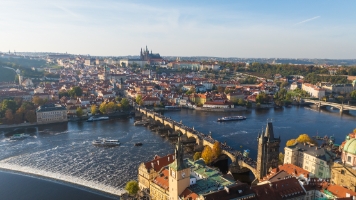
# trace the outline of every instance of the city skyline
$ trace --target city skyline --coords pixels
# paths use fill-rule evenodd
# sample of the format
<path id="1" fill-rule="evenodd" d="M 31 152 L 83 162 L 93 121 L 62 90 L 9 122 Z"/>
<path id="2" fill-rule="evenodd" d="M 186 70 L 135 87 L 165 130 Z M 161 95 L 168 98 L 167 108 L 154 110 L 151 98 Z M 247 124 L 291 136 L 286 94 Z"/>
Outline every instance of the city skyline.
<path id="1" fill-rule="evenodd" d="M 0 51 L 5 52 L 11 51 L 48 52 L 66 52 L 74 54 L 87 54 L 101 56 L 139 55 L 138 49 L 146 45 L 155 53 L 159 53 L 163 56 L 197 56 L 271 58 L 318 58 L 341 59 L 354 59 L 355 36 L 352 34 L 356 29 L 351 21 L 356 17 L 352 9 L 356 2 L 308 1 L 289 2 L 279 1 L 271 3 L 262 1 L 244 2 L 227 1 L 223 4 L 214 1 L 194 2 L 185 1 L 177 3 L 158 1 L 123 1 L 117 2 L 110 0 L 97 2 L 93 1 L 38 1 L 32 2 L 17 0 L 0 2 L 0 25 L 2 29 L 0 36 L 3 40 Z"/>

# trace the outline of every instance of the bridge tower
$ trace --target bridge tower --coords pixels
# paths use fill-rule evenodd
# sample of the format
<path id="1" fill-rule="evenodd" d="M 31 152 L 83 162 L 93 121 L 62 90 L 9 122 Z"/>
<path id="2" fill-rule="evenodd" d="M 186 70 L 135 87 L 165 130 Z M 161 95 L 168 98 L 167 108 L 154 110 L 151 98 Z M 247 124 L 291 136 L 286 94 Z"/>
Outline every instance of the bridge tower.
<path id="1" fill-rule="evenodd" d="M 257 175 L 256 179 L 260 179 L 267 175 L 270 170 L 278 167 L 279 156 L 280 138 L 281 137 L 275 138 L 274 135 L 272 122 L 268 122 L 266 128 L 265 132 L 262 131 L 261 135 L 258 135 L 257 142 L 258 140 L 258 145 L 257 166 Z"/>

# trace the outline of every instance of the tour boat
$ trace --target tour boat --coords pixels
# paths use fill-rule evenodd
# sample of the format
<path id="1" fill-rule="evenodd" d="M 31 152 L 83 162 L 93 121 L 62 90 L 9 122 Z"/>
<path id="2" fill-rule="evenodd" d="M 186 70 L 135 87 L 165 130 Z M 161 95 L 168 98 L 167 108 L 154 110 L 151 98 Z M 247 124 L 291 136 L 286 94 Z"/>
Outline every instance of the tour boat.
<path id="1" fill-rule="evenodd" d="M 228 117 L 224 117 L 220 118 L 219 117 L 217 121 L 219 122 L 230 121 L 235 121 L 244 120 L 247 118 L 244 116 L 230 116 Z"/>
<path id="2" fill-rule="evenodd" d="M 20 140 L 30 137 L 30 136 L 31 135 L 27 134 L 21 133 L 23 134 L 14 134 L 14 135 L 10 137 L 10 140 Z"/>
<path id="3" fill-rule="evenodd" d="M 110 118 L 105 116 L 103 117 L 91 117 L 86 121 L 88 122 L 99 121 L 103 120 L 107 120 Z"/>
<path id="4" fill-rule="evenodd" d="M 140 142 L 136 143 L 135 142 L 135 146 L 140 146 L 144 145 Z"/>
<path id="5" fill-rule="evenodd" d="M 92 144 L 95 146 L 108 147 L 112 147 L 120 145 L 120 144 L 119 140 L 114 140 L 102 138 L 100 138 L 98 139 L 93 141 Z"/>

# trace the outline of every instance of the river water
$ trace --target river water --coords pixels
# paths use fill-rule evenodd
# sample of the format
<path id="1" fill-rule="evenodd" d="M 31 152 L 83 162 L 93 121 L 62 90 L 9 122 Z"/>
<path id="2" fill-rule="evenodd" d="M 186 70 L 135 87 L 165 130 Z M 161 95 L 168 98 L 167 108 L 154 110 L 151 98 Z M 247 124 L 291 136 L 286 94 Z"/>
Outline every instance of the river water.
<path id="1" fill-rule="evenodd" d="M 137 168 L 140 163 L 152 159 L 154 155 L 165 155 L 169 153 L 173 153 L 174 145 L 167 140 L 141 126 L 133 126 L 133 119 L 123 119 L 117 118 L 106 121 L 90 122 L 70 122 L 66 124 L 51 125 L 4 132 L 0 136 L 0 165 L 17 170 L 56 178 L 75 183 L 88 185 L 92 188 L 106 191 L 112 194 L 119 194 L 127 181 L 137 178 Z M 176 112 L 167 112 L 163 114 L 177 121 L 182 121 L 186 125 L 207 134 L 211 131 L 213 138 L 226 143 L 236 149 L 250 149 L 250 157 L 256 158 L 257 150 L 256 136 L 266 125 L 267 121 L 273 122 L 275 136 L 281 136 L 281 152 L 288 139 L 295 138 L 302 133 L 306 133 L 310 135 L 334 135 L 337 143 L 341 143 L 347 134 L 356 128 L 356 112 L 352 111 L 348 114 L 340 115 L 336 110 L 323 110 L 319 111 L 308 108 L 298 107 L 292 107 L 279 110 L 253 110 L 229 113 L 206 112 L 191 110 L 183 110 Z M 123 145 L 113 148 L 99 148 L 91 145 L 91 141 L 99 137 L 119 139 Z M 216 122 L 217 118 L 229 115 L 245 115 L 248 120 L 229 122 Z M 19 141 L 9 141 L 8 138 L 15 133 L 28 133 L 32 137 Z M 138 147 L 133 146 L 137 142 L 142 142 L 144 146 Z M 15 199 L 13 198 L 3 198 L 0 190 L 0 199 Z M 1 178 L 0 182 L 4 182 L 7 178 Z"/>

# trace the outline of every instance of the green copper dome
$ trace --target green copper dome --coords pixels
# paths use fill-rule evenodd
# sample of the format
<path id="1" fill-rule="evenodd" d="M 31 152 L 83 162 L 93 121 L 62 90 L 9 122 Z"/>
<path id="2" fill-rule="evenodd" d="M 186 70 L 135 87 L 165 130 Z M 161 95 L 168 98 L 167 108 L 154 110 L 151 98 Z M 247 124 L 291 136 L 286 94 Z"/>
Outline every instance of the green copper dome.
<path id="1" fill-rule="evenodd" d="M 356 155 L 356 139 L 354 138 L 352 138 L 348 140 L 345 144 L 343 149 L 344 151 L 349 153 L 354 154 Z"/>

